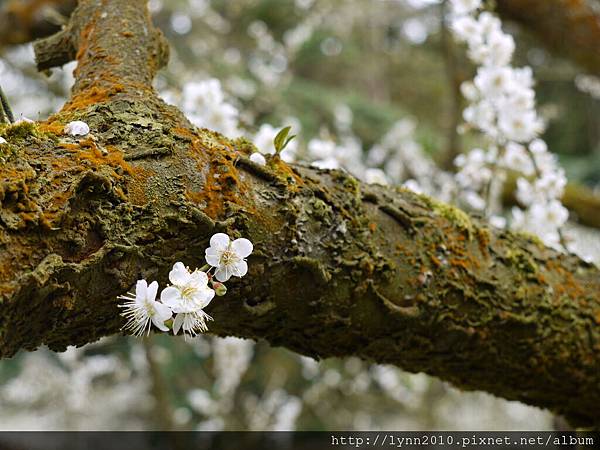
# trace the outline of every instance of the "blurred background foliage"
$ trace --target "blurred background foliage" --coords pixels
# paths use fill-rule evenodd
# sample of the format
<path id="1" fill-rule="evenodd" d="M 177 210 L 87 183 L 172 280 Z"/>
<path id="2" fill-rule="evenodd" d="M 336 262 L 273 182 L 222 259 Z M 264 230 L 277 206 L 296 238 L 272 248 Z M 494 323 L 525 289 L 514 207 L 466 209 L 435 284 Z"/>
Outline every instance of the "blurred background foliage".
<path id="1" fill-rule="evenodd" d="M 202 336 L 189 341 L 161 336 L 144 340 L 114 337 L 58 355 L 43 349 L 0 362 L 0 429 L 298 429 L 302 430 L 369 429 L 552 429 L 554 418 L 546 412 L 481 393 L 463 393 L 435 379 L 353 359 L 317 362 L 262 343 Z M 443 161 L 447 155 L 470 149 L 479 139 L 475 134 L 456 135 L 456 84 L 474 76 L 462 48 L 448 40 L 442 31 L 443 1 L 425 0 L 149 0 L 155 20 L 172 44 L 171 64 L 157 76 L 156 85 L 168 101 L 179 102 L 186 83 L 213 78 L 220 80 L 230 102 L 239 109 L 243 132 L 251 137 L 264 122 L 279 126 L 295 123 L 301 147 L 314 137 L 337 138 L 349 128 L 363 152 L 375 145 L 399 120 L 409 119 L 417 123 L 413 137 L 434 160 Z M 544 136 L 553 152 L 558 153 L 570 179 L 595 188 L 600 182 L 600 101 L 581 89 L 581 69 L 546 52 L 528 32 L 509 23 L 504 25 L 517 39 L 516 66 L 532 65 L 536 76 L 539 108 L 549 124 Z M 72 81 L 73 63 L 46 76 L 36 73 L 30 45 L 1 49 L 0 78 L 17 114 L 39 120 L 61 107 Z M 459 141 L 450 149 L 452 135 Z"/>

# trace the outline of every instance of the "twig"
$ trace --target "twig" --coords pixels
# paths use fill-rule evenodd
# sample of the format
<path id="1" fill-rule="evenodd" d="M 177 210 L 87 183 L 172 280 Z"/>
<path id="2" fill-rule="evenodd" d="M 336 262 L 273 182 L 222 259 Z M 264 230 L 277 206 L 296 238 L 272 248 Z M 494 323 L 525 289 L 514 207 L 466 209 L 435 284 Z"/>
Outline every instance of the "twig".
<path id="1" fill-rule="evenodd" d="M 0 100 L 1 104 L 0 119 L 3 123 L 14 123 L 14 116 L 11 108 L 7 98 L 4 93 L 0 85 Z"/>

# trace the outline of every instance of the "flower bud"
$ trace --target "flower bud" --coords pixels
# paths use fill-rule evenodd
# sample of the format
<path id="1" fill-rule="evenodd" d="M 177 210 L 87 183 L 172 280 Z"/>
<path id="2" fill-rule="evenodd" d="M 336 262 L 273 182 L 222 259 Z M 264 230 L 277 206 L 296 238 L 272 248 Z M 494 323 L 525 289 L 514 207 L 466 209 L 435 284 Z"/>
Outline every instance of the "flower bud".
<path id="1" fill-rule="evenodd" d="M 226 294 L 227 290 L 226 286 L 222 283 L 218 282 L 214 282 L 213 284 L 213 288 L 217 296 L 223 296 Z"/>

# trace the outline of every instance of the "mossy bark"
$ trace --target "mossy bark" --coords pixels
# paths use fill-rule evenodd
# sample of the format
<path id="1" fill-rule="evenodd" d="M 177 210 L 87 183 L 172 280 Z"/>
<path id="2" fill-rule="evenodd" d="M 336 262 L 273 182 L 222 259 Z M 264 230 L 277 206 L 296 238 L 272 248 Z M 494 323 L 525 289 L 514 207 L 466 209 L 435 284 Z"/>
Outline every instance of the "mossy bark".
<path id="1" fill-rule="evenodd" d="M 164 283 L 174 261 L 201 267 L 209 237 L 217 231 L 248 238 L 256 245 L 247 277 L 232 280 L 226 297 L 216 298 L 206 310 L 216 319 L 209 324 L 211 333 L 262 339 L 317 358 L 351 355 L 435 375 L 466 389 L 478 389 L 553 410 L 577 425 L 600 424 L 600 270 L 571 255 L 558 254 L 526 236 L 495 230 L 460 211 L 406 190 L 362 185 L 347 173 L 290 166 L 273 157 L 265 168 L 247 159 L 254 146 L 243 139 L 231 140 L 208 130 L 194 128 L 178 110 L 163 103 L 150 87 L 150 80 L 164 59 L 164 44 L 149 20 L 143 0 L 82 0 L 71 21 L 69 42 L 78 44 L 79 67 L 73 97 L 62 110 L 43 124 L 4 128 L 0 133 L 11 135 L 12 152 L 0 169 L 0 356 L 5 357 L 46 344 L 55 352 L 121 331 L 117 296 L 131 289 L 139 277 Z M 87 121 L 93 135 L 78 139 L 62 134 L 63 125 L 74 118 Z"/>

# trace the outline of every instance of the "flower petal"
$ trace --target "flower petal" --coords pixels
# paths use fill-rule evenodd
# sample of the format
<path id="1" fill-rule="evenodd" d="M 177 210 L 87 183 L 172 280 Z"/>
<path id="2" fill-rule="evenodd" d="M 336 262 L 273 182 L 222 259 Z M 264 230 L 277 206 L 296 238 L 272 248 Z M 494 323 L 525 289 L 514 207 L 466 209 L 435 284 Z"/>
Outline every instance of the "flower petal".
<path id="1" fill-rule="evenodd" d="M 159 320 L 163 322 L 171 318 L 173 313 L 170 307 L 166 305 L 159 302 L 154 302 L 155 317 L 159 319 Z"/>
<path id="2" fill-rule="evenodd" d="M 186 314 L 180 313 L 178 314 L 177 314 L 173 323 L 173 331 L 175 335 L 177 335 L 184 321 L 185 315 Z"/>
<path id="3" fill-rule="evenodd" d="M 224 282 L 228 281 L 231 276 L 231 272 L 228 270 L 228 266 L 223 266 L 225 267 L 219 268 L 215 271 L 215 276 L 219 282 Z"/>
<path id="4" fill-rule="evenodd" d="M 222 251 L 217 253 L 214 249 L 210 248 L 205 250 L 205 257 L 206 261 L 210 266 L 217 267 L 220 265 L 220 259 Z"/>
<path id="5" fill-rule="evenodd" d="M 233 241 L 232 246 L 233 249 L 238 256 L 242 258 L 248 257 L 252 253 L 253 249 L 253 244 L 248 239 L 240 238 Z"/>
<path id="6" fill-rule="evenodd" d="M 136 284 L 136 300 L 141 302 L 142 301 L 146 298 L 148 286 L 146 280 L 142 279 L 143 280 L 138 280 Z"/>
<path id="7" fill-rule="evenodd" d="M 234 265 L 233 264 L 234 275 L 238 277 L 242 277 L 246 274 L 248 270 L 248 266 L 246 262 L 247 261 L 241 260 Z"/>
<path id="8" fill-rule="evenodd" d="M 173 267 L 169 274 L 169 279 L 172 284 L 179 286 L 185 285 L 190 281 L 191 275 L 187 269 L 182 262 L 176 262 Z"/>
<path id="9" fill-rule="evenodd" d="M 227 248 L 230 242 L 229 236 L 227 234 L 223 233 L 216 233 L 211 237 L 210 242 L 210 246 L 218 250 L 221 250 Z"/>
<path id="10" fill-rule="evenodd" d="M 146 296 L 145 298 L 149 301 L 155 301 L 158 290 L 159 285 L 158 285 L 157 281 L 153 281 L 148 287 L 146 292 Z"/>
<path id="11" fill-rule="evenodd" d="M 169 328 L 163 323 L 165 322 L 158 317 L 156 316 L 151 318 L 152 322 L 159 330 L 164 331 L 164 332 L 169 331 Z"/>
<path id="12" fill-rule="evenodd" d="M 181 294 L 179 289 L 173 286 L 166 287 L 161 293 L 160 300 L 161 298 L 162 303 L 172 308 L 179 306 L 183 299 L 182 300 Z"/>
<path id="13" fill-rule="evenodd" d="M 194 297 L 194 303 L 201 309 L 208 305 L 215 295 L 215 290 L 208 288 L 197 291 Z"/>
<path id="14" fill-rule="evenodd" d="M 208 275 L 204 272 L 197 270 L 196 270 L 190 276 L 191 280 L 191 284 L 198 289 L 200 289 L 208 285 Z"/>

